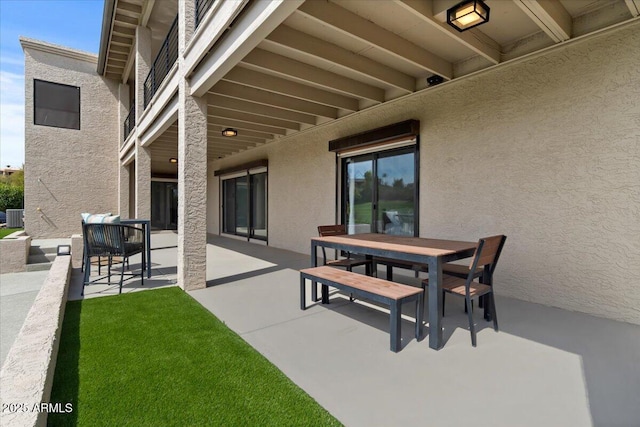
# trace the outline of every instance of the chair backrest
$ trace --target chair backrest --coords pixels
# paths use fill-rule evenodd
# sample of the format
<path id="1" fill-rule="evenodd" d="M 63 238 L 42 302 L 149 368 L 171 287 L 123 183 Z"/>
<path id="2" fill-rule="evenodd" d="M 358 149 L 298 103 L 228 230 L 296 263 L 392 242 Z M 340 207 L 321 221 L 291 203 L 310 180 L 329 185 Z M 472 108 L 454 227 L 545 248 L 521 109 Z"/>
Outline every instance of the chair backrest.
<path id="1" fill-rule="evenodd" d="M 340 235 L 346 235 L 347 233 L 346 229 L 346 225 L 342 224 L 335 225 L 326 225 L 318 226 L 318 232 L 320 237 L 324 237 Z"/>
<path id="2" fill-rule="evenodd" d="M 125 254 L 125 230 L 127 226 L 122 224 L 96 223 L 83 223 L 83 238 L 85 246 L 86 255 L 90 257 L 99 256 L 120 256 Z"/>
<path id="3" fill-rule="evenodd" d="M 470 274 L 472 275 L 476 268 L 488 265 L 490 266 L 490 273 L 493 274 L 506 239 L 506 235 L 498 235 L 480 239 L 473 258 L 470 264 Z"/>

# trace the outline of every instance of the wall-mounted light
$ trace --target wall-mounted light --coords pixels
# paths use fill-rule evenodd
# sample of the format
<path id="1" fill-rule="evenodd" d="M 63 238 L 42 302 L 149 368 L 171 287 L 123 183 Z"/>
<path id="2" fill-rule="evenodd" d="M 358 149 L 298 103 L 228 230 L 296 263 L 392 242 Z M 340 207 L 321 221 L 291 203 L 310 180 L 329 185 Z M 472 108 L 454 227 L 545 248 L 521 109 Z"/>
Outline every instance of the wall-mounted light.
<path id="1" fill-rule="evenodd" d="M 236 129 L 230 128 L 226 128 L 222 131 L 222 135 L 226 137 L 234 137 L 238 135 L 238 131 Z"/>
<path id="2" fill-rule="evenodd" d="M 459 31 L 462 32 L 487 22 L 489 21 L 490 8 L 481 0 L 465 0 L 458 4 L 447 10 L 447 23 L 455 28 Z"/>
<path id="3" fill-rule="evenodd" d="M 178 159 L 176 158 L 170 158 L 169 161 L 170 163 L 174 163 L 174 164 L 178 163 Z"/>

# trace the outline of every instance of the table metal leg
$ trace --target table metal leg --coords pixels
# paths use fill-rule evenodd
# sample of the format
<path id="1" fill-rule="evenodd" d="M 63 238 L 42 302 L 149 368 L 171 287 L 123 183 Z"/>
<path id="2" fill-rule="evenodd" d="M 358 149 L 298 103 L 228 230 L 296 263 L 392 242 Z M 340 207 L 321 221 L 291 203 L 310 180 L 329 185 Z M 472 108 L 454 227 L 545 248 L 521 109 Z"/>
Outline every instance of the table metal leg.
<path id="1" fill-rule="evenodd" d="M 145 261 L 147 270 L 147 278 L 150 279 L 151 277 L 151 272 L 152 268 L 151 263 L 151 252 L 150 229 L 150 223 L 147 223 L 143 224 L 145 230 L 146 242 L 146 257 Z"/>
<path id="2" fill-rule="evenodd" d="M 317 245 L 313 242 L 312 241 L 311 248 L 311 265 L 312 267 L 316 267 L 318 266 L 317 261 Z M 316 282 L 312 280 L 311 283 L 311 298 L 313 302 L 317 302 L 318 301 L 317 290 L 317 282 Z"/>
<path id="3" fill-rule="evenodd" d="M 419 341 L 423 338 L 423 329 L 422 325 L 423 321 L 423 314 L 424 304 L 423 300 L 424 296 L 424 292 L 418 295 L 416 303 L 416 340 Z"/>
<path id="4" fill-rule="evenodd" d="M 440 302 L 442 297 L 442 262 L 439 257 L 429 258 L 428 268 L 429 280 L 428 293 L 429 315 L 429 347 L 433 349 L 439 350 L 443 345 L 442 316 L 442 307 Z"/>
<path id="5" fill-rule="evenodd" d="M 305 290 L 306 284 L 306 280 L 301 274 L 300 281 L 300 309 L 305 311 L 306 307 L 306 288 Z"/>

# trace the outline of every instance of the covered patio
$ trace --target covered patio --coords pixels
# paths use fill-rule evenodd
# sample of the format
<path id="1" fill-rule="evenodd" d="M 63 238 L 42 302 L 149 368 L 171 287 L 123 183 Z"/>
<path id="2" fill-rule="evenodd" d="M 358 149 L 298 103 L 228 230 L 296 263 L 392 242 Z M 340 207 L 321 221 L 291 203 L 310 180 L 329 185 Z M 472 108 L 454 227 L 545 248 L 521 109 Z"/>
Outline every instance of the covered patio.
<path id="1" fill-rule="evenodd" d="M 396 354 L 388 350 L 388 312 L 363 300 L 351 304 L 347 295 L 332 293 L 330 306 L 313 305 L 304 312 L 299 309 L 298 270 L 310 266 L 308 255 L 228 238 L 209 235 L 207 246 L 207 288 L 188 293 L 266 357 L 343 423 L 350 426 L 367 425 L 461 425 L 465 423 L 488 423 L 498 426 L 580 425 L 633 426 L 640 417 L 640 372 L 637 368 L 640 357 L 640 326 L 628 324 L 497 295 L 497 304 L 501 329 L 498 334 L 477 312 L 478 347 L 470 346 L 467 319 L 460 299 L 447 298 L 446 316 L 443 320 L 445 345 L 439 352 L 429 349 L 426 338 L 417 343 L 412 333 L 410 307 L 406 307 L 402 331 L 402 351 Z M 165 232 L 152 234 L 153 277 L 145 282 L 144 289 L 176 284 L 177 234 Z M 117 294 L 117 286 L 107 288 L 92 284 L 86 288 L 86 297 Z M 69 299 L 78 298 L 80 282 L 73 280 L 69 292 Z M 413 276 L 396 274 L 396 280 L 415 285 L 419 283 Z M 124 294 L 142 289 L 137 281 L 130 281 L 123 289 Z M 500 270 L 495 272 L 500 284 Z"/>

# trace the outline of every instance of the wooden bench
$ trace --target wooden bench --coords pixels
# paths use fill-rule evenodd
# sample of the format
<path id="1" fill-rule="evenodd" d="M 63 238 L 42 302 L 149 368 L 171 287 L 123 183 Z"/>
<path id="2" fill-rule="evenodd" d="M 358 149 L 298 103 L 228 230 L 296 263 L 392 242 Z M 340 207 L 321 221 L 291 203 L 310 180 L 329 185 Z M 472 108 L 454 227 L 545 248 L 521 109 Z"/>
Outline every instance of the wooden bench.
<path id="1" fill-rule="evenodd" d="M 418 288 L 356 273 L 346 271 L 326 266 L 321 266 L 300 270 L 300 310 L 306 310 L 306 292 L 305 279 L 310 280 L 315 288 L 315 282 L 322 283 L 322 304 L 328 303 L 328 285 L 346 291 L 356 296 L 385 304 L 390 307 L 390 349 L 395 352 L 399 352 L 401 345 L 401 310 L 403 302 L 416 301 L 416 320 L 415 333 L 417 341 L 422 338 L 423 298 L 423 290 Z"/>

